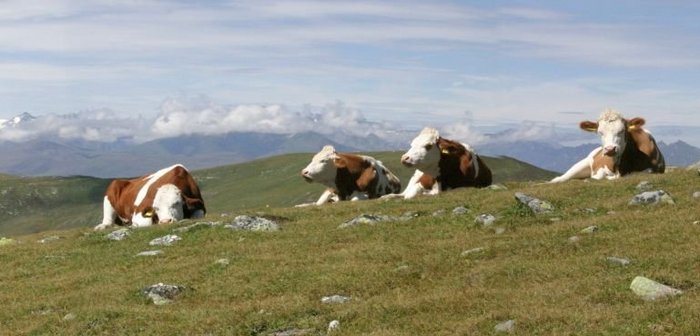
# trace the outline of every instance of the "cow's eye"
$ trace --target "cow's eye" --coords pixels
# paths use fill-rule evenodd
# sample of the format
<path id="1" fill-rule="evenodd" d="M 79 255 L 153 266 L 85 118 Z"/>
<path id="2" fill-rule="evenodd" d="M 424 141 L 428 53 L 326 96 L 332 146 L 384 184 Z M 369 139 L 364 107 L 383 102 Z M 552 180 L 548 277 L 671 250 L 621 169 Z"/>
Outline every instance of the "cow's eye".
<path id="1" fill-rule="evenodd" d="M 427 144 L 426 146 L 425 144 L 425 149 L 427 150 L 431 150 L 433 146 L 433 144 Z"/>

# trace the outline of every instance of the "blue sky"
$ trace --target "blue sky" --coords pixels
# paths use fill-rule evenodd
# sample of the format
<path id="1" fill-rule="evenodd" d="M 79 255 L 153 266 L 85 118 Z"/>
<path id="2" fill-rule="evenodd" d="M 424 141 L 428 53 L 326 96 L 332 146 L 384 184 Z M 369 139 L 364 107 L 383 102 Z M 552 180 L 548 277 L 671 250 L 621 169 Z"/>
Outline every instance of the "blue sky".
<path id="1" fill-rule="evenodd" d="M 575 127 L 581 119 L 595 119 L 604 107 L 618 108 L 624 115 L 646 117 L 649 127 L 700 127 L 700 3 L 693 1 L 299 1 L 122 1 L 8 0 L 0 5 L 0 118 L 8 118 L 25 111 L 37 115 L 109 110 L 118 116 L 163 116 L 173 99 L 188 102 L 203 98 L 217 106 L 283 105 L 290 114 L 310 106 L 323 107 L 338 101 L 366 120 L 417 127 L 460 124 L 464 138 L 473 129 L 486 129 L 522 123 Z M 203 112 L 191 106 L 181 108 L 195 114 Z M 278 112 L 262 114 L 260 118 L 273 118 Z M 700 145 L 690 134 L 688 140 Z"/>

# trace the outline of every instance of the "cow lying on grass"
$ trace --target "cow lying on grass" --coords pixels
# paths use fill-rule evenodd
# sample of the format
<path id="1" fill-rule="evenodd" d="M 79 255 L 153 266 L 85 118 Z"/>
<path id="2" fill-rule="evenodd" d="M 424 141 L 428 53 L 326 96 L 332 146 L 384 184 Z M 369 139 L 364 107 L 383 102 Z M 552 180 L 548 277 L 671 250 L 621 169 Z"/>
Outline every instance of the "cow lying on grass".
<path id="1" fill-rule="evenodd" d="M 153 174 L 130 180 L 117 179 L 111 182 L 106 191 L 103 203 L 103 222 L 96 226 L 95 230 L 105 229 L 115 224 L 130 225 L 137 227 L 151 226 L 155 223 L 168 223 L 180 220 L 184 218 L 199 218 L 204 216 L 206 211 L 200 191 L 196 183 L 185 167 L 179 164 L 160 170 Z"/>
<path id="2" fill-rule="evenodd" d="M 648 170 L 654 173 L 665 173 L 665 163 L 664 158 L 650 132 L 643 128 L 645 120 L 641 118 L 624 119 L 621 114 L 613 110 L 606 110 L 601 115 L 597 122 L 584 121 L 579 124 L 582 129 L 589 132 L 596 132 L 601 136 L 602 145 L 594 149 L 588 156 L 572 166 L 566 173 L 551 180 L 552 183 L 562 182 L 572 179 L 582 179 L 586 178 L 601 179 L 615 179 L 633 172 L 638 172 Z"/>
<path id="3" fill-rule="evenodd" d="M 492 172 L 469 145 L 442 138 L 437 130 L 433 128 L 424 128 L 417 137 L 412 140 L 411 147 L 401 158 L 401 162 L 404 166 L 417 168 L 415 172 L 402 194 L 386 196 L 387 198 L 400 197 L 409 199 L 421 194 L 435 195 L 442 191 L 462 187 L 486 187 L 492 183 Z"/>
<path id="4" fill-rule="evenodd" d="M 340 200 L 345 200 L 349 199 L 356 200 L 367 198 L 376 198 L 388 194 L 400 192 L 401 187 L 399 179 L 378 160 L 368 156 L 343 153 L 337 153 L 333 146 L 326 146 L 314 156 L 308 166 L 302 170 L 301 175 L 307 182 L 318 182 L 328 187 L 315 204 L 321 205 L 330 201 L 335 197 Z"/>

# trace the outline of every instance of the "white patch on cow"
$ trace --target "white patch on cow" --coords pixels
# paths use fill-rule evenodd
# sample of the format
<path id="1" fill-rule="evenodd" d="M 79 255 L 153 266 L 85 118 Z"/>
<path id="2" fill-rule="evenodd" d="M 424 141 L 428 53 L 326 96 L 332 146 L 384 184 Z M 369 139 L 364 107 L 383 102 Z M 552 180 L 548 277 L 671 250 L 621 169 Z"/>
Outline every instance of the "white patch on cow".
<path id="1" fill-rule="evenodd" d="M 575 164 L 566 172 L 562 175 L 555 178 L 550 181 L 550 183 L 559 183 L 567 181 L 571 179 L 583 179 L 592 176 L 592 167 L 594 162 L 594 158 L 602 149 L 602 147 L 598 147 L 589 153 L 588 156 L 581 160 Z"/>
<path id="2" fill-rule="evenodd" d="M 140 213 L 134 213 L 132 216 L 131 222 L 133 227 L 145 227 L 153 225 L 153 219 L 151 215 L 147 217 Z"/>
<path id="3" fill-rule="evenodd" d="M 330 188 L 336 188 L 335 183 L 335 179 L 337 172 L 337 168 L 335 165 L 334 161 L 337 157 L 336 152 L 333 146 L 328 145 L 323 147 L 323 149 L 314 156 L 311 161 L 302 171 L 302 175 L 307 181 L 312 182 L 312 181 L 320 183 Z"/>
<path id="4" fill-rule="evenodd" d="M 168 223 L 177 221 L 184 218 L 183 201 L 180 189 L 172 184 L 164 184 L 157 191 L 153 201 L 153 207 L 160 223 Z"/>
<path id="5" fill-rule="evenodd" d="M 317 201 L 314 204 L 319 206 L 332 201 L 334 199 L 337 201 L 339 198 L 335 192 L 331 189 L 326 189 L 321 195 Z"/>
<path id="6" fill-rule="evenodd" d="M 400 194 L 405 199 L 410 199 L 414 198 L 419 195 L 432 192 L 432 190 L 425 189 L 419 181 L 424 173 L 417 169 L 414 174 L 409 181 L 407 186 L 405 190 Z"/>
<path id="7" fill-rule="evenodd" d="M 627 131 L 623 117 L 616 111 L 608 109 L 603 112 L 599 118 L 597 131 L 601 138 L 602 146 L 603 150 L 606 155 L 614 155 L 619 158 L 625 150 L 626 144 L 626 133 Z"/>
<path id="8" fill-rule="evenodd" d="M 354 191 L 350 197 L 350 201 L 355 201 L 366 200 L 368 199 L 368 195 L 364 192 L 358 191 Z"/>
<path id="9" fill-rule="evenodd" d="M 470 164 L 474 169 L 474 179 L 476 179 L 479 175 L 479 171 L 480 167 L 478 163 L 477 156 L 477 155 L 474 149 L 469 145 L 465 143 L 461 143 L 461 144 L 465 149 L 465 150 L 471 154 L 471 157 Z"/>
<path id="10" fill-rule="evenodd" d="M 134 204 L 137 208 L 145 198 L 151 185 L 163 176 L 178 166 L 186 169 L 185 167 L 179 164 L 176 164 L 170 167 L 162 169 L 151 175 L 144 178 L 148 181 L 144 185 L 139 191 L 134 201 Z"/>
<path id="11" fill-rule="evenodd" d="M 612 171 L 607 167 L 601 167 L 596 171 L 591 174 L 591 178 L 594 179 L 599 180 L 605 178 L 609 180 L 611 180 L 616 179 L 620 177 L 620 174 Z"/>
<path id="12" fill-rule="evenodd" d="M 432 176 L 438 176 L 439 172 L 440 149 L 438 148 L 437 143 L 439 136 L 439 132 L 433 128 L 425 127 L 420 133 L 411 143 L 411 148 L 402 156 L 401 161 L 405 166 L 414 167 Z"/>
<path id="13" fill-rule="evenodd" d="M 103 219 L 102 223 L 96 226 L 93 230 L 103 230 L 113 225 L 117 215 L 115 210 L 107 196 L 105 196 L 103 202 Z"/>

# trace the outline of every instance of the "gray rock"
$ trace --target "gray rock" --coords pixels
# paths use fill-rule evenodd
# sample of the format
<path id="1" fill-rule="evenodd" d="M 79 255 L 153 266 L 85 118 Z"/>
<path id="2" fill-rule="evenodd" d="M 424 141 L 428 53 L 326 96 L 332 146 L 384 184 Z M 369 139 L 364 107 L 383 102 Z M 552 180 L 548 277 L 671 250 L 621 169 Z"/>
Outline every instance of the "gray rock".
<path id="1" fill-rule="evenodd" d="M 559 217 L 551 217 L 553 218 L 549 218 L 549 221 L 554 223 L 555 222 L 559 222 L 563 219 Z"/>
<path id="2" fill-rule="evenodd" d="M 231 223 L 223 227 L 235 230 L 260 231 L 280 231 L 280 226 L 275 222 L 262 217 L 254 216 L 241 215 L 235 217 Z"/>
<path id="3" fill-rule="evenodd" d="M 193 231 L 201 229 L 210 228 L 221 225 L 223 223 L 219 222 L 198 222 L 187 226 L 176 228 L 172 230 L 174 232 L 181 233 Z"/>
<path id="4" fill-rule="evenodd" d="M 599 229 L 599 227 L 595 225 L 584 228 L 580 232 L 580 233 L 589 234 L 591 234 L 598 231 Z"/>
<path id="5" fill-rule="evenodd" d="M 554 211 L 553 205 L 548 202 L 535 198 L 520 192 L 516 192 L 515 197 L 520 203 L 529 207 L 533 212 L 533 213 L 537 215 L 550 213 Z"/>
<path id="6" fill-rule="evenodd" d="M 344 228 L 356 226 L 362 224 L 375 224 L 379 222 L 390 221 L 395 219 L 391 217 L 384 215 L 362 214 L 354 218 L 341 224 L 338 228 Z"/>
<path id="7" fill-rule="evenodd" d="M 695 192 L 691 195 L 695 198 L 700 198 L 700 191 L 696 191 L 698 192 Z"/>
<path id="8" fill-rule="evenodd" d="M 500 333 L 511 333 L 514 331 L 515 325 L 515 321 L 513 320 L 507 320 L 496 325 L 494 329 L 495 329 L 495 332 Z"/>
<path id="9" fill-rule="evenodd" d="M 633 292 L 643 299 L 648 301 L 652 301 L 666 297 L 679 295 L 683 293 L 682 291 L 657 282 L 642 276 L 638 276 L 631 282 L 630 288 Z"/>
<path id="10" fill-rule="evenodd" d="M 461 254 L 462 257 L 468 256 L 484 252 L 486 248 L 480 247 L 477 248 L 473 248 L 468 250 L 463 251 Z"/>
<path id="11" fill-rule="evenodd" d="M 74 320 L 77 316 L 73 313 L 68 313 L 61 319 L 64 321 L 69 321 Z"/>
<path id="12" fill-rule="evenodd" d="M 151 240 L 149 243 L 150 246 L 170 246 L 177 242 L 178 241 L 182 240 L 182 238 L 176 235 L 168 235 Z"/>
<path id="13" fill-rule="evenodd" d="M 475 222 L 482 225 L 486 227 L 490 226 L 496 221 L 496 217 L 490 214 L 482 214 L 476 217 L 475 218 Z"/>
<path id="14" fill-rule="evenodd" d="M 612 256 L 606 258 L 607 261 L 613 264 L 616 264 L 622 266 L 626 266 L 630 264 L 630 260 L 627 260 L 629 259 L 618 257 Z"/>
<path id="15" fill-rule="evenodd" d="M 50 236 L 43 238 L 37 241 L 38 243 L 42 243 L 42 244 L 58 240 L 62 239 L 61 238 L 60 236 Z"/>
<path id="16" fill-rule="evenodd" d="M 632 200 L 629 203 L 629 205 L 635 205 L 658 204 L 662 203 L 669 204 L 675 204 L 675 203 L 671 196 L 666 192 L 662 190 L 655 191 L 650 191 L 644 192 L 634 196 Z"/>
<path id="17" fill-rule="evenodd" d="M 340 327 L 340 323 L 338 320 L 334 320 L 330 322 L 328 326 L 327 331 L 329 333 L 333 332 L 339 329 Z"/>
<path id="18" fill-rule="evenodd" d="M 396 218 L 396 220 L 401 221 L 409 221 L 419 217 L 421 215 L 417 212 L 413 211 L 408 211 L 406 212 L 405 212 L 400 216 Z"/>
<path id="19" fill-rule="evenodd" d="M 444 209 L 441 209 L 434 211 L 432 214 L 433 217 L 436 217 L 445 215 L 448 212 Z"/>
<path id="20" fill-rule="evenodd" d="M 230 264 L 230 260 L 227 258 L 222 258 L 215 261 L 215 264 L 223 266 L 228 266 Z"/>
<path id="21" fill-rule="evenodd" d="M 152 250 L 148 251 L 144 251 L 137 254 L 136 256 L 154 256 L 162 254 L 164 252 L 161 250 Z"/>
<path id="22" fill-rule="evenodd" d="M 700 224 L 700 221 L 694 221 L 693 224 L 696 225 Z"/>
<path id="23" fill-rule="evenodd" d="M 15 244 L 18 242 L 15 240 L 10 238 L 0 237 L 0 246 L 11 245 Z"/>
<path id="24" fill-rule="evenodd" d="M 653 188 L 653 185 L 648 181 L 641 181 L 636 187 L 636 189 L 640 191 L 644 191 L 649 190 Z"/>
<path id="25" fill-rule="evenodd" d="M 460 206 L 453 209 L 452 212 L 455 215 L 462 215 L 470 212 L 471 211 L 467 208 L 463 206 Z"/>
<path id="26" fill-rule="evenodd" d="M 582 239 L 578 236 L 572 236 L 568 238 L 568 242 L 573 244 L 577 243 Z"/>
<path id="27" fill-rule="evenodd" d="M 583 208 L 578 211 L 588 214 L 593 214 L 597 212 L 597 209 L 593 208 Z"/>
<path id="28" fill-rule="evenodd" d="M 351 301 L 351 298 L 346 296 L 337 295 L 334 295 L 330 296 L 322 297 L 321 302 L 325 304 L 342 304 Z"/>
<path id="29" fill-rule="evenodd" d="M 501 184 L 492 184 L 485 188 L 485 189 L 492 190 L 507 190 L 509 189 L 505 186 Z"/>
<path id="30" fill-rule="evenodd" d="M 185 286 L 164 284 L 163 283 L 159 283 L 142 289 L 142 293 L 146 296 L 151 299 L 153 303 L 157 305 L 161 305 L 169 303 L 176 299 L 186 288 Z"/>
<path id="31" fill-rule="evenodd" d="M 116 230 L 106 235 L 106 239 L 114 241 L 120 241 L 125 239 L 131 234 L 131 230 L 127 228 L 121 228 L 123 229 Z"/>

